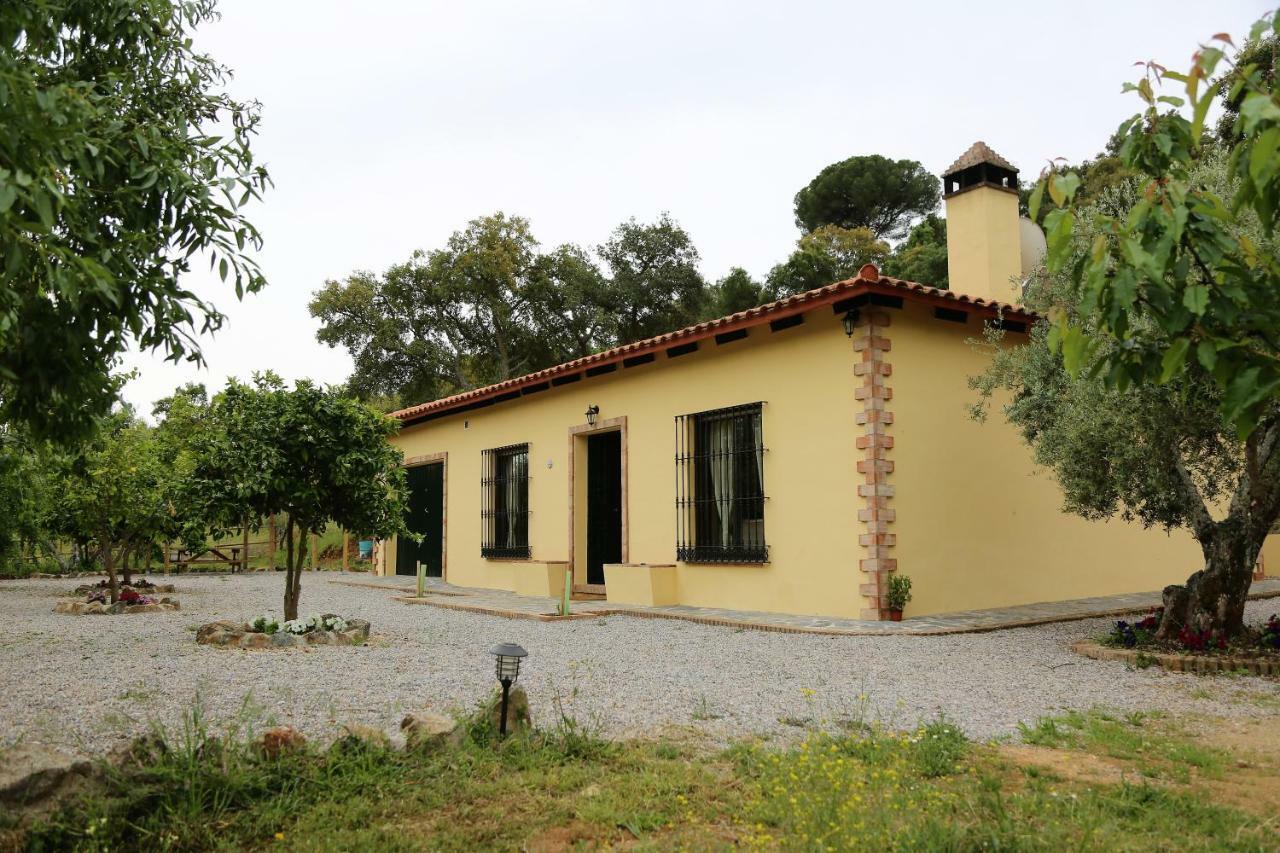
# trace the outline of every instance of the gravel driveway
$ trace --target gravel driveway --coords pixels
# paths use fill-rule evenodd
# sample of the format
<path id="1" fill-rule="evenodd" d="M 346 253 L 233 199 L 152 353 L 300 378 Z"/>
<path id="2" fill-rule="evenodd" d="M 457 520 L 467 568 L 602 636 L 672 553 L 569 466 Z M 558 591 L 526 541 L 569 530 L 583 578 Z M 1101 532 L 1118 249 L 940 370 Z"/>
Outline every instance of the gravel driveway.
<path id="1" fill-rule="evenodd" d="M 1086 660 L 1067 650 L 1069 641 L 1103 632 L 1109 619 L 976 634 L 933 637 L 828 637 L 780 634 L 620 616 L 555 624 L 501 619 L 396 602 L 389 591 L 335 584 L 333 573 L 304 576 L 302 614 L 329 612 L 369 619 L 374 633 L 370 646 L 255 652 L 198 646 L 193 638 L 197 625 L 217 619 L 242 619 L 279 608 L 284 579 L 278 575 L 176 578 L 182 612 L 115 616 L 74 616 L 51 613 L 56 598 L 77 584 L 67 580 L 3 582 L 0 593 L 0 744 L 26 737 L 98 752 L 156 722 L 175 728 L 198 696 L 210 718 L 221 723 L 247 713 L 258 723 L 286 723 L 324 740 L 346 721 L 394 728 L 406 710 L 424 708 L 447 712 L 470 708 L 495 686 L 488 648 L 499 641 L 516 641 L 530 651 L 519 682 L 527 687 L 537 723 L 553 723 L 557 695 L 566 713 L 613 736 L 687 733 L 722 741 L 746 735 L 796 734 L 805 724 L 877 719 L 902 726 L 943 713 L 977 738 L 1014 734 L 1018 722 L 1070 708 L 1162 709 L 1216 714 L 1280 716 L 1280 683 L 1273 679 L 1190 676 Z M 1273 599 L 1249 604 L 1251 621 L 1280 609 Z"/>

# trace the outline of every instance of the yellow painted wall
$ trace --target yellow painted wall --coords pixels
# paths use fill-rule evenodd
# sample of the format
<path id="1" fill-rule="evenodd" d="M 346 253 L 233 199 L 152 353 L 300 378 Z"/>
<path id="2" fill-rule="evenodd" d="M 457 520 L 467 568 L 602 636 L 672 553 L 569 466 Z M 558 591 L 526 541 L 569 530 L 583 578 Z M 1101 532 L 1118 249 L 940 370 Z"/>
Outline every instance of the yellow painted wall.
<path id="1" fill-rule="evenodd" d="M 975 317 L 966 326 L 934 319 L 927 307 L 910 304 L 903 311 L 891 311 L 891 376 L 895 470 L 888 478 L 894 489 L 897 570 L 912 577 L 914 597 L 906 612 L 908 616 L 1158 589 L 1183 580 L 1202 565 L 1200 548 L 1185 530 L 1170 534 L 1119 521 L 1091 522 L 1061 511 L 1062 495 L 1050 472 L 1033 464 L 1030 451 L 996 406 L 984 424 L 973 422 L 965 411 L 977 397 L 967 386 L 966 377 L 979 373 L 988 359 L 965 341 L 982 333 Z"/>
<path id="2" fill-rule="evenodd" d="M 681 604 L 857 617 L 863 602 L 858 593 L 858 487 L 854 387 L 852 345 L 829 306 L 808 313 L 805 324 L 774 333 L 766 325 L 751 329 L 748 338 L 721 346 L 703 340 L 700 351 L 671 360 L 659 353 L 656 361 L 497 405 L 408 427 L 394 440 L 407 457 L 447 451 L 447 580 L 461 585 L 510 589 L 512 572 L 531 567 L 480 558 L 481 456 L 483 449 L 524 442 L 530 443 L 531 560 L 568 560 L 568 428 L 584 423 L 588 404 L 600 406 L 600 420 L 627 416 L 629 562 L 668 563 L 675 562 L 675 416 L 763 400 L 766 539 L 772 562 L 761 566 L 677 564 L 677 589 Z M 395 556 L 392 542 L 387 564 L 394 572 Z"/>
<path id="3" fill-rule="evenodd" d="M 948 273 L 951 289 L 969 296 L 1010 303 L 1018 302 L 1022 299 L 1016 282 L 1020 277 L 1021 267 L 1018 198 L 1015 192 L 979 185 L 946 198 Z"/>
<path id="4" fill-rule="evenodd" d="M 1265 538 L 1260 557 L 1266 577 L 1271 578 L 1280 578 L 1280 534 L 1272 534 Z"/>

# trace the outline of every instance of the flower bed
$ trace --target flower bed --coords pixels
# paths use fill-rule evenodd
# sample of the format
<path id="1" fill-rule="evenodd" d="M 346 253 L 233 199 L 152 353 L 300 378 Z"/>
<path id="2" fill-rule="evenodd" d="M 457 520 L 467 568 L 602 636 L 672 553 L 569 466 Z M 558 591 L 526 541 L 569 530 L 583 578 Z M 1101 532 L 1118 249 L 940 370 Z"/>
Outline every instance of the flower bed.
<path id="1" fill-rule="evenodd" d="M 341 618 L 332 613 L 300 619 L 281 622 L 269 616 L 259 617 L 251 623 L 239 623 L 223 621 L 206 624 L 197 631 L 197 643 L 251 649 L 286 648 L 314 645 L 359 645 L 368 639 L 370 624 L 366 620 Z"/>
<path id="2" fill-rule="evenodd" d="M 149 595 L 175 592 L 174 584 L 158 584 L 142 579 L 138 579 L 127 585 L 122 583 L 119 587 L 122 591 L 131 589 L 141 594 Z M 104 579 L 94 584 L 85 584 L 78 587 L 73 591 L 75 595 L 91 595 L 97 592 L 105 590 L 109 591 L 109 581 Z"/>
<path id="3" fill-rule="evenodd" d="M 1243 632 L 1231 641 L 1211 631 L 1196 631 L 1184 628 L 1175 642 L 1157 642 L 1155 635 L 1163 614 L 1158 608 L 1137 621 L 1118 620 L 1109 634 L 1092 641 L 1082 641 L 1073 645 L 1073 650 L 1088 657 L 1103 660 L 1123 660 L 1140 667 L 1156 665 L 1177 671 L 1210 672 L 1242 670 L 1263 675 L 1280 673 L 1280 615 L 1273 614 L 1261 627 L 1246 626 Z"/>
<path id="4" fill-rule="evenodd" d="M 153 597 L 142 595 L 126 587 L 115 603 L 110 603 L 107 592 L 95 592 L 84 601 L 70 600 L 61 600 L 55 605 L 54 612 L 78 615 L 114 615 L 123 614 L 178 611 L 181 604 L 175 599 L 165 597 L 157 599 Z"/>

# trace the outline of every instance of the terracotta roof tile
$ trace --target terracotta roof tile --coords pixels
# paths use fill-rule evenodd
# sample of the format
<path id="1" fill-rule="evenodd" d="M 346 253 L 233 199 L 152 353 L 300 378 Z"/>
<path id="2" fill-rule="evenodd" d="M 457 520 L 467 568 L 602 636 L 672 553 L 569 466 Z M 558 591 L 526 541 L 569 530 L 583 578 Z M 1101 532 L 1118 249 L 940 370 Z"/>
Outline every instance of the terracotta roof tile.
<path id="1" fill-rule="evenodd" d="M 988 163 L 1014 172 L 1018 171 L 1015 166 L 995 152 L 984 141 L 977 141 L 948 168 L 943 173 L 943 178 L 982 163 Z"/>
<path id="2" fill-rule="evenodd" d="M 726 316 L 639 341 L 619 346 L 522 376 L 392 412 L 391 416 L 404 421 L 413 421 L 425 415 L 451 410 L 548 381 L 554 378 L 682 343 L 704 339 L 729 330 L 758 326 L 780 317 L 801 313 L 865 293 L 877 293 L 945 307 L 965 307 L 990 316 L 1000 315 L 1010 320 L 1032 322 L 1038 316 L 1014 304 L 971 297 L 918 283 L 882 277 L 874 265 L 866 264 L 855 277 Z"/>

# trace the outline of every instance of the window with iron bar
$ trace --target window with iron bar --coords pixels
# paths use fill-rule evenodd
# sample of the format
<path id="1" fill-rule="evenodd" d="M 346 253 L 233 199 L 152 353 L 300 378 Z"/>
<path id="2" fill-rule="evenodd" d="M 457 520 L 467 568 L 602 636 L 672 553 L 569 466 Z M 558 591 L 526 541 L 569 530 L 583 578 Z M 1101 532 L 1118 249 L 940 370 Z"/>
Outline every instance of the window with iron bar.
<path id="1" fill-rule="evenodd" d="M 529 445 L 525 443 L 482 451 L 482 540 L 481 555 L 485 558 L 526 558 L 530 557 L 529 534 Z"/>
<path id="2" fill-rule="evenodd" d="M 762 403 L 759 402 L 676 417 L 677 515 L 677 559 L 687 562 L 738 563 L 765 563 L 769 557 L 764 524 L 765 491 L 763 481 L 764 465 Z"/>

